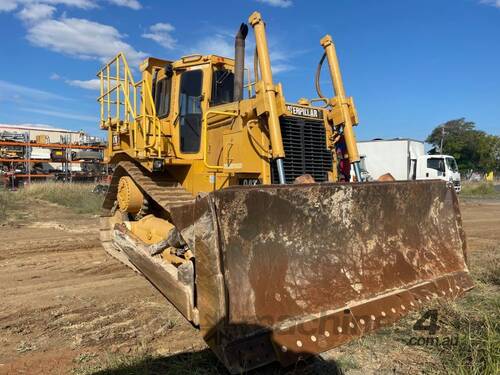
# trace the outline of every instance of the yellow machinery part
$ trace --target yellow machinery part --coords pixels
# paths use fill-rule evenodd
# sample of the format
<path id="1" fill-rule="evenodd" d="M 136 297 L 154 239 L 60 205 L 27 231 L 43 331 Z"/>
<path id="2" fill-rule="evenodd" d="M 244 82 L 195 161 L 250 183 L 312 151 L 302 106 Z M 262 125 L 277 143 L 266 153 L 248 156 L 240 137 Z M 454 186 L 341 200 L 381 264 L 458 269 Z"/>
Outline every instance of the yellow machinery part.
<path id="1" fill-rule="evenodd" d="M 175 255 L 175 251 L 176 249 L 172 247 L 169 247 L 162 252 L 161 255 L 164 260 L 176 266 L 189 262 L 192 257 L 193 259 L 193 253 L 189 250 L 187 250 L 183 256 L 179 256 Z"/>
<path id="2" fill-rule="evenodd" d="M 127 223 L 130 231 L 136 236 L 144 242 L 148 244 L 154 244 L 166 239 L 168 234 L 175 226 L 166 220 L 156 217 L 153 215 L 148 215 L 138 221 L 129 222 Z"/>
<path id="3" fill-rule="evenodd" d="M 120 211 L 129 213 L 133 214 L 137 214 L 140 210 L 143 204 L 144 198 L 142 193 L 133 181 L 129 176 L 124 176 L 120 178 L 118 189 L 117 198 Z"/>

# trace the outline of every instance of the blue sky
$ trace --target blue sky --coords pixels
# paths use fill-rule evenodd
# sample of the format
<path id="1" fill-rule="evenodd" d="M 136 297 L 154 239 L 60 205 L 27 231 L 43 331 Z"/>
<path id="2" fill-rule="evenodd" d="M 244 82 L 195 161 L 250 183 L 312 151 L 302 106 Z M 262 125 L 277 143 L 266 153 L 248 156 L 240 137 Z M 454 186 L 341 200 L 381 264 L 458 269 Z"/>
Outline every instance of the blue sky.
<path id="1" fill-rule="evenodd" d="M 245 0 L 226 2 L 198 1 L 96 0 L 0 0 L 0 123 L 33 123 L 85 130 L 98 135 L 95 73 L 103 62 L 121 50 L 125 52 L 130 62 L 135 65 L 147 55 L 174 60 L 188 53 L 214 53 L 232 56 L 233 36 L 239 25 L 255 10 L 259 10 L 267 23 L 275 81 L 282 81 L 287 101 L 294 101 L 301 97 L 316 97 L 313 82 L 314 73 L 322 51 L 318 41 L 325 33 L 331 34 L 336 44 L 347 93 L 354 96 L 361 122 L 357 129 L 358 139 L 405 137 L 424 139 L 435 126 L 450 119 L 463 117 L 476 122 L 478 128 L 494 134 L 500 135 L 500 0 L 333 0 L 320 2 L 296 0 Z M 321 78 L 324 92 L 331 86 L 325 69 Z"/>

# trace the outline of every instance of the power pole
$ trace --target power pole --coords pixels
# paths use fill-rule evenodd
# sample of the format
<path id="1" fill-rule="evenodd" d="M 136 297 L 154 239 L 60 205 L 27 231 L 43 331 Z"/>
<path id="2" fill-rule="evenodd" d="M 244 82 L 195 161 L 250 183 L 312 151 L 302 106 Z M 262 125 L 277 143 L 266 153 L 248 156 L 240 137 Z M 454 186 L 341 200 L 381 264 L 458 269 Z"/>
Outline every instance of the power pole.
<path id="1" fill-rule="evenodd" d="M 441 135 L 440 150 L 440 154 L 443 154 L 443 145 L 445 133 L 445 131 L 444 124 L 441 128 Z"/>

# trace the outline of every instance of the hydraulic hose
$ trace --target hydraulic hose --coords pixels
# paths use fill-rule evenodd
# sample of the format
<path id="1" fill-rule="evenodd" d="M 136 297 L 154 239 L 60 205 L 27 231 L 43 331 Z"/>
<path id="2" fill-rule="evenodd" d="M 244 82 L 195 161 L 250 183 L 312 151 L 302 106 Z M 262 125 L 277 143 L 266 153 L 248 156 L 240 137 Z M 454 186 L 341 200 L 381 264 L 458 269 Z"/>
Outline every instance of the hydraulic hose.
<path id="1" fill-rule="evenodd" d="M 317 93 L 320 98 L 324 98 L 326 97 L 322 94 L 320 84 L 320 78 L 322 66 L 324 61 L 326 57 L 326 51 L 321 58 L 318 65 L 315 76 L 315 86 Z"/>

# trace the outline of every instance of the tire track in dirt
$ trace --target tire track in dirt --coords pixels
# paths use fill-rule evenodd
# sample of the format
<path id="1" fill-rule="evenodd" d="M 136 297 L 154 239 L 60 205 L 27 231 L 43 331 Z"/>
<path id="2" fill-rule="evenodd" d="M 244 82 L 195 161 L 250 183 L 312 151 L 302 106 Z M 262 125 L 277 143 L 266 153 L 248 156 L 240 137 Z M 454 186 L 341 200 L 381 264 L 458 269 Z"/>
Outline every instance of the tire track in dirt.
<path id="1" fill-rule="evenodd" d="M 83 353 L 121 352 L 126 353 L 142 350 L 167 352 L 206 347 L 197 332 L 146 280 L 106 254 L 100 245 L 96 218 L 73 214 L 68 210 L 49 210 L 40 203 L 37 207 L 44 215 L 30 212 L 31 217 L 46 219 L 45 224 L 15 223 L 0 226 L 0 301 L 0 374 L 27 373 L 31 374 L 70 373 L 75 364 L 73 360 Z"/>

